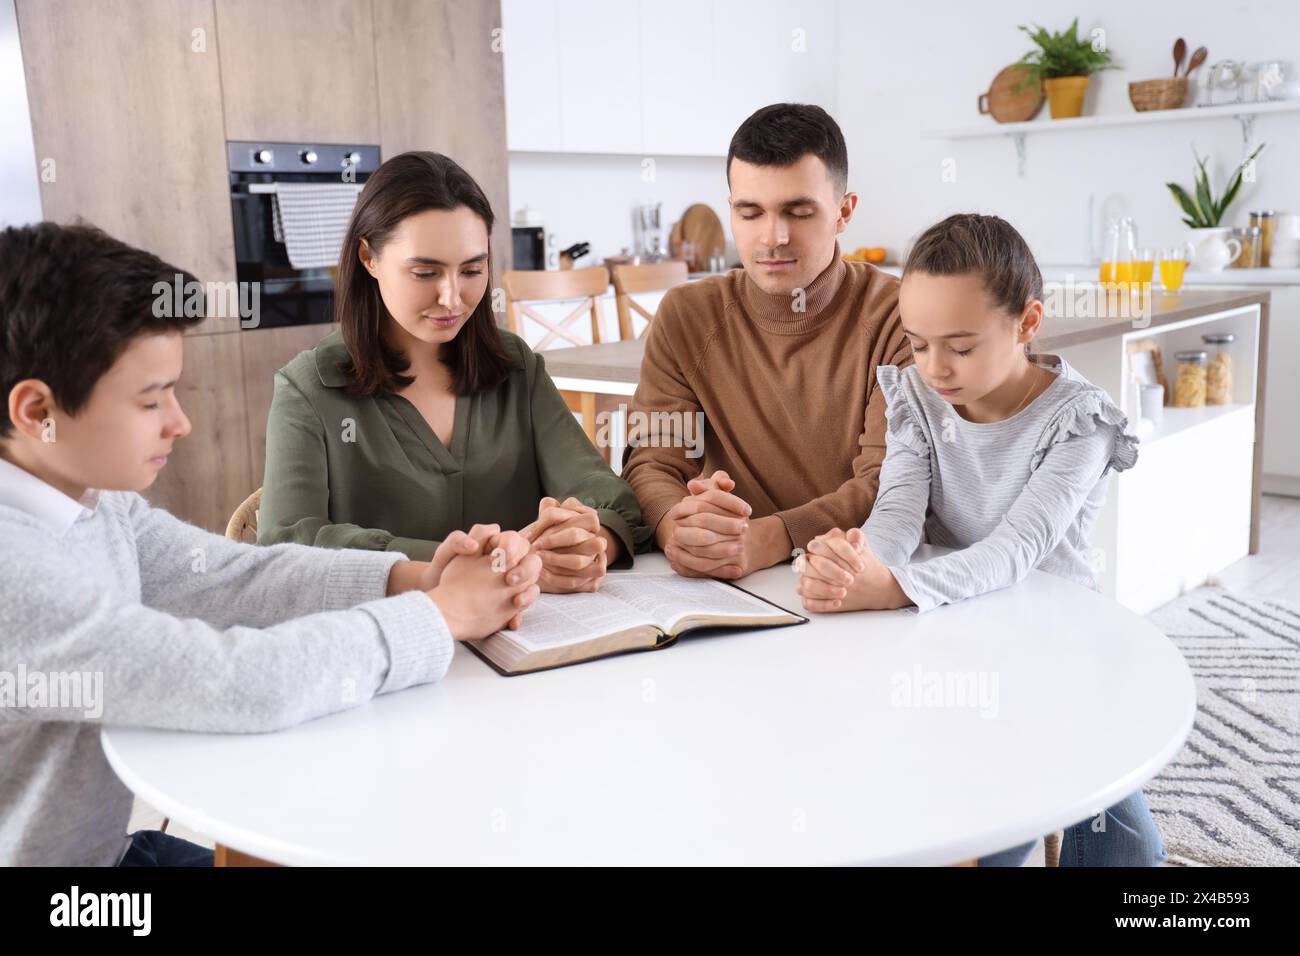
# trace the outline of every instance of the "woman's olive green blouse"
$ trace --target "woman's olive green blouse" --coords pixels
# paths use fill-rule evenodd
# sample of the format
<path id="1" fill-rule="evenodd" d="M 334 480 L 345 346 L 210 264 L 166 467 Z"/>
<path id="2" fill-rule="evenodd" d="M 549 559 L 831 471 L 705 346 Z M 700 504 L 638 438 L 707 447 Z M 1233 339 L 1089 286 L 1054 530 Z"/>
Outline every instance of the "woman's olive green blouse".
<path id="1" fill-rule="evenodd" d="M 543 359 L 514 334 L 501 332 L 506 349 L 517 365 L 498 387 L 456 399 L 451 445 L 446 448 L 414 405 L 398 395 L 349 396 L 339 364 L 348 358 L 340 333 L 334 332 L 313 349 L 302 353 L 277 373 L 267 431 L 266 465 L 258 524 L 259 544 L 295 542 L 326 547 L 400 551 L 415 560 L 429 560 L 441 538 L 481 522 L 516 531 L 536 519 L 539 499 L 576 497 L 597 510 L 600 522 L 622 542 L 624 554 L 615 567 L 630 566 L 632 552 L 650 538 L 631 487 L 612 473 L 573 416 L 545 370 Z"/>

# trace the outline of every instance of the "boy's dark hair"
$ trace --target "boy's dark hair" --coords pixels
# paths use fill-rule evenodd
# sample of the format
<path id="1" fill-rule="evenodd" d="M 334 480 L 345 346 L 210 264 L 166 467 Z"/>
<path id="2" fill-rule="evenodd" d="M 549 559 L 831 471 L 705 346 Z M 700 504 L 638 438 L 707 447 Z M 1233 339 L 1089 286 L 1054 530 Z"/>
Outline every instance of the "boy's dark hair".
<path id="1" fill-rule="evenodd" d="M 377 282 L 357 259 L 362 238 L 377 255 L 406 217 L 432 209 L 451 210 L 466 206 L 482 220 L 490 237 L 495 215 L 481 187 L 459 164 L 439 153 L 412 150 L 385 161 L 367 181 L 359 197 L 345 237 L 335 283 L 335 313 L 349 357 L 341 369 L 351 379 L 350 394 L 365 396 L 396 391 L 415 381 L 406 373 L 410 364 L 402 352 L 386 344 L 381 329 L 386 313 Z M 485 294 L 463 327 L 442 352 L 458 395 L 467 395 L 495 387 L 504 380 L 512 366 L 492 311 L 491 294 Z M 491 248 L 485 268 L 492 277 Z"/>
<path id="2" fill-rule="evenodd" d="M 848 154 L 842 131 L 834 119 L 820 106 L 780 102 L 758 109 L 742 123 L 731 139 L 726 161 L 727 177 L 730 185 L 730 168 L 733 157 L 754 165 L 784 167 L 791 166 L 810 153 L 816 156 L 826 165 L 836 192 L 841 195 L 846 191 L 848 176 Z"/>
<path id="3" fill-rule="evenodd" d="M 191 275 L 152 254 L 125 244 L 86 222 L 67 225 L 44 222 L 0 231 L 0 438 L 8 437 L 13 427 L 8 411 L 8 394 L 19 381 L 36 378 L 49 386 L 58 407 L 74 415 L 86 404 L 94 388 L 132 340 L 141 335 L 185 330 L 203 320 L 171 293 L 198 281 Z M 168 287 L 166 307 L 156 308 L 161 298 L 155 286 L 161 282 Z"/>
<path id="4" fill-rule="evenodd" d="M 940 276 L 977 275 L 981 277 L 988 294 L 997 306 L 1018 318 L 1030 300 L 1043 298 L 1043 282 L 1041 272 L 1027 243 L 1016 229 L 1000 217 L 968 213 L 952 215 L 925 230 L 913 245 L 905 261 L 903 276 L 914 271 Z"/>

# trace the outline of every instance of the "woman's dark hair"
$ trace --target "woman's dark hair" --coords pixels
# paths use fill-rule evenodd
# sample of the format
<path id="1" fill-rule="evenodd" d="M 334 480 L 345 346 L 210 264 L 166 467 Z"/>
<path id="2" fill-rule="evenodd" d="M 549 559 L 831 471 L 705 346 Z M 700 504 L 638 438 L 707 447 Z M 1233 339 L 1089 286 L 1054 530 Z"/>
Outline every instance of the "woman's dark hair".
<path id="1" fill-rule="evenodd" d="M 732 158 L 760 166 L 790 167 L 810 153 L 820 159 L 827 168 L 837 193 L 841 194 L 847 189 L 848 169 L 847 147 L 841 129 L 833 118 L 821 107 L 806 104 L 780 103 L 760 108 L 742 123 L 731 139 L 726 164 L 728 184 Z"/>
<path id="2" fill-rule="evenodd" d="M 203 321 L 206 304 L 196 277 L 152 254 L 113 238 L 94 226 L 79 221 L 68 226 L 45 222 L 0 230 L 0 439 L 8 436 L 14 426 L 8 415 L 7 396 L 22 379 L 37 379 L 47 384 L 59 408 L 74 416 L 86 405 L 97 383 L 138 336 L 189 330 Z"/>
<path id="3" fill-rule="evenodd" d="M 998 307 L 1018 317 L 1031 300 L 1043 298 L 1043 282 L 1040 270 L 1027 243 L 1015 228 L 1000 217 L 967 213 L 953 215 L 926 229 L 913 245 L 906 259 L 903 276 L 914 271 L 939 276 L 979 275 L 988 294 Z"/>
<path id="4" fill-rule="evenodd" d="M 335 286 L 335 314 L 350 358 L 339 366 L 352 381 L 348 391 L 355 395 L 373 395 L 380 392 L 393 392 L 415 381 L 405 373 L 411 364 L 404 354 L 384 341 L 382 330 L 386 313 L 377 282 L 357 259 L 362 238 L 376 255 L 386 245 L 401 222 L 410 216 L 430 209 L 449 210 L 466 207 L 482 219 L 490 238 L 495 217 L 479 184 L 452 159 L 434 152 L 412 151 L 387 160 L 372 174 L 361 191 L 344 241 Z M 443 351 L 443 360 L 452 373 L 456 394 L 465 395 L 496 387 L 513 367 L 492 313 L 490 293 L 484 296 L 463 327 Z M 492 276 L 490 248 L 486 271 Z"/>

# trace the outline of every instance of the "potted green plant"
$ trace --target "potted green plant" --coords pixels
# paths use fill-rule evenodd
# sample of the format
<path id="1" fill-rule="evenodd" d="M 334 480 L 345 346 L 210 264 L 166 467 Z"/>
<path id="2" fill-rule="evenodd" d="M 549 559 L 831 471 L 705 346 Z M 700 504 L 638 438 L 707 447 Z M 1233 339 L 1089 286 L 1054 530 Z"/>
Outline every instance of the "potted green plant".
<path id="1" fill-rule="evenodd" d="M 1080 39 L 1078 35 L 1078 20 L 1076 16 L 1067 31 L 1052 33 L 1041 26 L 1029 27 L 1022 25 L 1018 28 L 1030 37 L 1037 46 L 1017 62 L 1026 68 L 1028 74 L 1020 86 L 1030 83 L 1041 83 L 1048 99 L 1051 118 L 1078 117 L 1082 112 L 1084 96 L 1092 73 L 1115 67 L 1109 50 L 1090 39 Z"/>
<path id="2" fill-rule="evenodd" d="M 1220 225 L 1227 208 L 1235 199 L 1241 187 L 1244 171 L 1266 145 L 1262 143 L 1236 167 L 1222 194 L 1216 199 L 1212 191 L 1205 160 L 1193 151 L 1197 166 L 1192 194 L 1176 183 L 1165 184 L 1185 214 L 1182 222 L 1189 227 L 1191 243 L 1194 247 L 1194 260 L 1198 269 L 1205 271 L 1220 271 L 1241 252 L 1237 240 L 1229 238 L 1229 228 Z M 1237 245 L 1237 250 L 1233 252 L 1232 245 Z"/>

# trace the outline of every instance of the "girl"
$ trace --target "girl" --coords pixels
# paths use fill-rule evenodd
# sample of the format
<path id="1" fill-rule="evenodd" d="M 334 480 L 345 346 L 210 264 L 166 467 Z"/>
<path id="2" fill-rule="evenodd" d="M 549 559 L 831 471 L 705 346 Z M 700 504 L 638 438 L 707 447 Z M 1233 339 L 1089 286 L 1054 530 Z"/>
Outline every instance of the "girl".
<path id="1" fill-rule="evenodd" d="M 1043 322 L 1042 277 L 1026 243 L 1014 228 L 998 217 L 959 213 L 931 227 L 918 239 L 906 262 L 900 293 L 900 314 L 916 360 L 912 368 L 880 367 L 877 374 L 887 401 L 887 450 L 875 505 L 862 529 L 833 530 L 809 543 L 798 587 L 806 608 L 820 612 L 915 606 L 920 612 L 1014 584 L 1036 568 L 1096 588 L 1089 560 L 1089 533 L 1102 506 L 1110 473 L 1131 468 L 1137 457 L 1136 439 L 1125 431 L 1126 419 L 1110 399 L 1057 356 L 1030 354 L 1028 346 Z M 1085 821 L 1067 830 L 1062 865 L 1157 865 L 1166 855 L 1140 790 L 1108 811 L 1104 829 Z M 1033 843 L 982 859 L 981 865 L 1019 865 L 1032 849 Z M 908 563 L 924 536 L 930 543 L 956 550 L 941 557 Z"/>
<path id="2" fill-rule="evenodd" d="M 329 547 L 401 551 L 414 559 L 427 559 L 447 535 L 483 522 L 523 531 L 543 560 L 542 591 L 594 591 L 610 565 L 631 566 L 633 549 L 648 537 L 634 493 L 609 469 L 571 414 L 537 356 L 518 337 L 498 329 L 491 308 L 489 238 L 495 217 L 480 186 L 451 159 L 433 152 L 409 152 L 384 162 L 362 189 L 345 240 L 336 282 L 335 307 L 339 330 L 277 372 L 267 432 L 267 459 L 260 510 L 259 543 L 292 541 Z"/>

